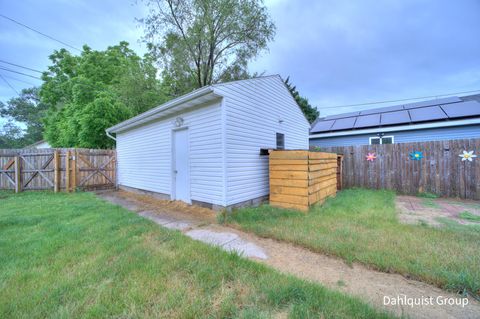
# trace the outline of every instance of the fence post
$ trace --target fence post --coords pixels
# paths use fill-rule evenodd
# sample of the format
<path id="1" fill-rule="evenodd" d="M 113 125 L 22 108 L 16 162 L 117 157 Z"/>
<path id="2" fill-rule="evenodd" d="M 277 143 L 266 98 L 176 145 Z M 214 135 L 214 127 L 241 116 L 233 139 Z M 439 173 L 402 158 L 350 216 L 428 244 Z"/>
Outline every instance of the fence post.
<path id="1" fill-rule="evenodd" d="M 70 168 L 70 150 L 67 150 L 66 153 L 65 157 L 65 161 L 66 165 L 65 164 L 66 169 L 65 170 L 65 175 L 66 179 L 65 184 L 66 192 L 69 192 L 70 190 Z"/>
<path id="2" fill-rule="evenodd" d="M 22 184 L 21 175 L 22 177 L 21 170 L 21 160 L 20 156 L 15 156 L 15 161 L 14 165 L 15 171 L 15 192 L 18 193 L 22 191 Z"/>
<path id="3" fill-rule="evenodd" d="M 55 193 L 59 192 L 60 188 L 60 180 L 61 182 L 60 175 L 60 160 L 59 151 L 55 149 L 54 152 L 54 191 Z"/>
<path id="4" fill-rule="evenodd" d="M 72 190 L 75 191 L 77 186 L 77 166 L 76 162 L 77 154 L 76 148 L 73 152 L 72 150 L 72 173 L 71 177 L 72 183 Z"/>
<path id="5" fill-rule="evenodd" d="M 119 189 L 118 178 L 118 159 L 116 151 L 115 151 L 113 156 L 115 156 L 114 167 L 114 171 L 115 185 L 115 189 L 117 190 Z"/>

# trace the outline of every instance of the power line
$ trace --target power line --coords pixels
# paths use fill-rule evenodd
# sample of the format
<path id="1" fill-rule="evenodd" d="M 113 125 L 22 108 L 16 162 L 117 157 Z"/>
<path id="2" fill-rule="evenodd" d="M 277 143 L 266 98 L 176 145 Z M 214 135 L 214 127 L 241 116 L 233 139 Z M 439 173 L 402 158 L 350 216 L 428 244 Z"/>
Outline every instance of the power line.
<path id="1" fill-rule="evenodd" d="M 31 75 L 21 72 L 6 68 L 0 66 L 0 69 L 10 72 L 15 73 L 26 76 L 30 77 L 35 79 L 42 80 L 41 78 Z"/>
<path id="2" fill-rule="evenodd" d="M 26 81 L 10 76 L 3 74 L 2 74 L 5 78 L 20 82 L 26 84 L 28 84 L 34 86 L 38 86 L 38 84 L 35 84 L 31 82 Z"/>
<path id="3" fill-rule="evenodd" d="M 4 76 L 0 74 L 0 76 L 7 85 L 18 95 L 19 95 L 19 92 L 8 82 Z"/>
<path id="4" fill-rule="evenodd" d="M 28 26 L 20 22 L 6 16 L 2 14 L 0 14 L 0 18 L 1 17 L 28 29 L 39 34 L 52 40 L 67 46 L 80 52 L 83 51 L 73 46 L 55 38 L 44 33 Z"/>
<path id="5" fill-rule="evenodd" d="M 401 99 L 393 100 L 388 100 L 363 103 L 344 105 L 340 105 L 324 107 L 318 107 L 317 109 L 321 110 L 324 109 L 339 108 L 348 107 L 361 106 L 379 104 L 398 102 L 409 101 L 414 100 L 431 98 L 435 98 L 443 96 L 447 96 L 461 94 L 480 92 L 480 90 L 470 90 L 472 91 L 454 92 L 456 93 L 441 94 L 412 98 Z"/>
<path id="6" fill-rule="evenodd" d="M 5 61 L 0 59 L 0 62 L 3 63 L 7 64 L 21 68 L 25 69 L 42 74 L 43 73 L 42 71 L 27 67 L 13 63 Z"/>

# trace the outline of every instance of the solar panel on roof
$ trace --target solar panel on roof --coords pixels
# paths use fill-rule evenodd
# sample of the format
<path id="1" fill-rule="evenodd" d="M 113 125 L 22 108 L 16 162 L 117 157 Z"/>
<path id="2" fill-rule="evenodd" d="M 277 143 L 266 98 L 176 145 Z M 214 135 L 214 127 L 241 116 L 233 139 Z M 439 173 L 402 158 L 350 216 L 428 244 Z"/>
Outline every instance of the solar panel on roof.
<path id="1" fill-rule="evenodd" d="M 402 111 L 390 112 L 381 114 L 381 125 L 390 125 L 395 124 L 408 123 L 410 122 L 410 118 L 408 112 L 406 110 Z"/>
<path id="2" fill-rule="evenodd" d="M 445 112 L 448 116 L 449 118 L 453 118 L 473 116 L 480 115 L 480 103 L 476 101 L 467 101 L 459 103 L 443 105 L 441 107 Z"/>
<path id="3" fill-rule="evenodd" d="M 412 122 L 430 121 L 433 120 L 445 119 L 449 118 L 447 116 L 442 110 L 439 106 L 431 106 L 429 107 L 425 107 L 412 109 L 408 110 L 408 113 L 409 111 Z"/>
<path id="4" fill-rule="evenodd" d="M 311 131 L 312 132 L 320 132 L 329 131 L 334 122 L 334 120 L 329 120 L 331 121 L 320 121 L 315 124 Z"/>
<path id="5" fill-rule="evenodd" d="M 370 115 L 358 116 L 354 126 L 355 128 L 366 127 L 376 126 L 380 125 L 380 114 L 374 114 Z"/>
<path id="6" fill-rule="evenodd" d="M 453 103 L 462 102 L 462 100 L 458 97 L 446 97 L 448 98 L 444 98 L 426 101 L 411 103 L 404 105 L 404 109 L 409 109 L 413 108 L 429 106 L 440 105 Z"/>
<path id="7" fill-rule="evenodd" d="M 379 108 L 361 111 L 360 114 L 361 115 L 375 114 L 380 113 L 392 111 L 403 110 L 403 106 L 401 105 L 395 105 L 397 106 L 392 106 Z"/>
<path id="8" fill-rule="evenodd" d="M 354 125 L 356 118 L 357 117 L 349 117 L 347 118 L 337 119 L 331 128 L 331 130 L 337 130 L 352 129 Z"/>
<path id="9" fill-rule="evenodd" d="M 360 112 L 349 112 L 351 113 L 346 113 L 334 115 L 325 117 L 325 120 L 330 120 L 349 117 L 356 116 L 358 116 Z"/>

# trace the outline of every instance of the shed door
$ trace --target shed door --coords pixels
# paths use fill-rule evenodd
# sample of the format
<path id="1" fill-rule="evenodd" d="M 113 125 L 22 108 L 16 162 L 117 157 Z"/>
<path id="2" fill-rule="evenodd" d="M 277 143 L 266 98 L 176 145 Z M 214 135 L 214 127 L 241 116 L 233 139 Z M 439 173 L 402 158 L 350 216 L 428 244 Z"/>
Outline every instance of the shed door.
<path id="1" fill-rule="evenodd" d="M 188 140 L 188 133 L 187 129 L 180 130 L 174 131 L 173 136 L 173 170 L 174 198 L 176 200 L 180 200 L 185 202 L 190 203 L 190 196 L 189 173 L 188 165 L 189 161 Z"/>

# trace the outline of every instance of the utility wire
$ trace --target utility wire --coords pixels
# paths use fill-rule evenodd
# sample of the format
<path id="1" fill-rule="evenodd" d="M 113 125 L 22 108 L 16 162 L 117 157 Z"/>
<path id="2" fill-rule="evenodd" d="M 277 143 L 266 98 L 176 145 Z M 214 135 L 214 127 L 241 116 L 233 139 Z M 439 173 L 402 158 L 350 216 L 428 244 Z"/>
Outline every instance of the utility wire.
<path id="1" fill-rule="evenodd" d="M 26 84 L 34 86 L 38 86 L 38 84 L 35 84 L 31 82 L 26 81 L 10 76 L 3 74 L 2 74 L 5 78 L 20 82 Z"/>
<path id="2" fill-rule="evenodd" d="M 393 100 L 378 101 L 365 103 L 352 104 L 346 105 L 342 105 L 323 107 L 319 107 L 317 108 L 318 110 L 335 108 L 338 108 L 360 106 L 379 104 L 398 102 L 399 102 L 422 99 L 433 98 L 441 97 L 442 96 L 446 96 L 469 93 L 480 92 L 480 90 L 470 90 L 472 91 L 454 92 L 456 93 L 441 94 L 412 98 L 401 99 Z"/>
<path id="3" fill-rule="evenodd" d="M 5 60 L 0 59 L 0 63 L 3 63 L 7 64 L 21 68 L 35 72 L 42 74 L 43 73 L 42 71 L 27 67 L 13 63 L 5 61 Z"/>
<path id="4" fill-rule="evenodd" d="M 55 38 L 44 33 L 26 25 L 20 22 L 6 16 L 2 14 L 0 14 L 0 18 L 1 17 L 8 20 L 30 30 L 39 34 L 52 40 L 67 46 L 80 52 L 83 51 L 73 46 Z"/>
<path id="5" fill-rule="evenodd" d="M 7 80 L 4 76 L 0 74 L 0 76 L 7 85 L 18 95 L 19 95 L 19 93 Z"/>
<path id="6" fill-rule="evenodd" d="M 6 68 L 5 68 L 1 66 L 0 65 L 0 69 L 3 70 L 10 72 L 15 73 L 26 76 L 30 77 L 35 79 L 42 80 L 41 78 L 31 75 L 21 72 Z"/>

